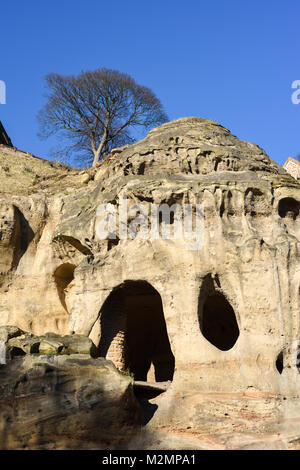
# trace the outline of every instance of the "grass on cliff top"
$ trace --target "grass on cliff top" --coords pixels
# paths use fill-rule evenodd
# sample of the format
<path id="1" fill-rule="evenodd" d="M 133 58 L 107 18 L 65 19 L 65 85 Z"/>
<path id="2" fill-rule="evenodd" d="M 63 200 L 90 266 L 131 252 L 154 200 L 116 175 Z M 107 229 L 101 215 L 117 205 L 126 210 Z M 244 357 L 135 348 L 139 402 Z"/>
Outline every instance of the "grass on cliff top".
<path id="1" fill-rule="evenodd" d="M 88 182 L 93 173 L 92 169 L 82 170 L 73 169 L 63 164 L 42 159 L 18 150 L 0 145 L 0 194 L 13 194 L 11 195 L 29 194 L 41 191 L 51 194 L 62 192 L 67 188 L 78 187 Z"/>

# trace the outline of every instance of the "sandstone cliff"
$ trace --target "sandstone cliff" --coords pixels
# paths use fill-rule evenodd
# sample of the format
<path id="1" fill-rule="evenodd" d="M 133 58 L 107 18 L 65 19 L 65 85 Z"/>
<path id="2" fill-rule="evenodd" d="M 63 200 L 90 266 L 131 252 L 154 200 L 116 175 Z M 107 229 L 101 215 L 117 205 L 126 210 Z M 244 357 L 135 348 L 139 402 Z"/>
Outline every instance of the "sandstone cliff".
<path id="1" fill-rule="evenodd" d="M 131 146 L 116 150 L 95 170 L 79 171 L 53 166 L 44 182 L 31 177 L 27 185 L 2 185 L 0 196 L 0 320 L 2 325 L 14 325 L 38 335 L 48 332 L 63 334 L 83 334 L 91 338 L 100 355 L 113 360 L 119 368 L 128 367 L 137 380 L 151 379 L 173 381 L 168 391 L 153 400 L 152 404 L 158 407 L 150 423 L 154 429 L 188 437 L 210 435 L 222 446 L 229 448 L 265 445 L 287 448 L 297 444 L 299 438 L 298 421 L 300 417 L 299 400 L 300 378 L 298 370 L 299 313 L 300 185 L 256 145 L 240 140 L 219 124 L 199 118 L 183 118 L 152 130 L 145 139 Z M 141 202 L 147 208 L 152 204 L 200 205 L 204 208 L 203 244 L 196 250 L 189 250 L 182 239 L 121 238 L 120 233 L 102 240 L 97 239 L 97 209 L 102 203 L 118 209 L 125 196 L 129 207 Z M 12 181 L 6 173 L 4 181 Z"/>

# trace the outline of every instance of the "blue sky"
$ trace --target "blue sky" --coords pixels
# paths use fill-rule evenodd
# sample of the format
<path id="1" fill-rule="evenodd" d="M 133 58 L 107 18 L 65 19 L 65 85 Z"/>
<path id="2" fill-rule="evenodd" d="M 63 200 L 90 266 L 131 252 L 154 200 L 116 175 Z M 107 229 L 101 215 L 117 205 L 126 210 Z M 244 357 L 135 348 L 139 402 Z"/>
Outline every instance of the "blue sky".
<path id="1" fill-rule="evenodd" d="M 200 116 L 218 121 L 242 139 L 258 143 L 278 164 L 283 164 L 286 158 L 300 153 L 300 105 L 291 104 L 292 82 L 300 78 L 299 27 L 300 1 L 264 0 L 226 0 L 159 0 L 115 0 L 110 2 L 99 0 L 72 1 L 66 0 L 39 1 L 35 0 L 13 0 L 1 3 L 0 10 L 0 79 L 7 83 L 7 103 L 0 106 L 0 118 L 16 147 L 52 160 L 52 149 L 56 144 L 55 139 L 41 142 L 37 136 L 38 128 L 36 116 L 45 101 L 44 77 L 47 73 L 76 74 L 83 70 L 91 70 L 102 67 L 116 69 L 129 74 L 140 84 L 150 87 L 161 100 L 171 120 L 186 116 Z"/>

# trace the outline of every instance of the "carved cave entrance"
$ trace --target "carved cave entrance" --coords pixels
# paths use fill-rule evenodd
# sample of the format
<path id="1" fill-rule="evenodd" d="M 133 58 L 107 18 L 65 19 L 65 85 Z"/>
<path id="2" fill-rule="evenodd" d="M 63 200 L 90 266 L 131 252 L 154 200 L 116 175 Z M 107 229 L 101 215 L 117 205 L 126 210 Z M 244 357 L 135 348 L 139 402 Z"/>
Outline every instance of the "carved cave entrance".
<path id="1" fill-rule="evenodd" d="M 234 311 L 229 302 L 221 291 L 219 279 L 216 275 L 215 280 L 209 275 L 204 278 L 199 297 L 198 306 L 198 314 L 200 329 L 203 335 L 209 342 L 222 351 L 228 351 L 234 346 L 239 336 L 239 329 Z"/>
<path id="2" fill-rule="evenodd" d="M 148 283 L 144 281 L 126 281 L 120 286 L 113 290 L 105 302 L 100 312 L 101 336 L 99 347 L 99 355 L 112 360 L 119 369 L 129 371 L 136 381 L 146 381 L 151 364 L 154 368 L 155 382 L 169 381 L 173 379 L 175 361 L 172 353 L 165 322 L 161 298 L 158 292 Z"/>
<path id="3" fill-rule="evenodd" d="M 299 217 L 300 209 L 300 203 L 296 200 L 290 197 L 287 197 L 280 200 L 278 206 L 278 212 L 280 217 L 295 220 Z"/>
<path id="4" fill-rule="evenodd" d="M 65 263 L 57 268 L 54 273 L 54 278 L 58 294 L 61 304 L 65 310 L 65 311 L 69 313 L 68 299 L 68 295 L 70 290 L 72 286 L 72 283 L 74 279 L 74 271 L 76 266 L 70 263 Z"/>

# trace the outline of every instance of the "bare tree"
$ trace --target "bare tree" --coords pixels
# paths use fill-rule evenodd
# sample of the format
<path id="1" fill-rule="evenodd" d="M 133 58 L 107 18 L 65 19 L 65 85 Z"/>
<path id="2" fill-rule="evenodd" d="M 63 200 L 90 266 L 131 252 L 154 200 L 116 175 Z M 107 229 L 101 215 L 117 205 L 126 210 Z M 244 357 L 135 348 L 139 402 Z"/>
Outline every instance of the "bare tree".
<path id="1" fill-rule="evenodd" d="M 40 126 L 40 137 L 47 138 L 58 133 L 70 141 L 71 145 L 65 147 L 66 151 L 78 151 L 82 153 L 85 160 L 92 161 L 94 167 L 112 148 L 134 142 L 134 132 L 141 127 L 148 129 L 166 122 L 168 118 L 163 109 L 161 102 L 149 88 L 139 85 L 128 75 L 115 70 L 103 68 L 94 71 L 83 72 L 77 76 L 65 76 L 53 73 L 46 76 L 46 85 L 50 92 L 47 96 L 48 101 L 38 115 Z"/>

